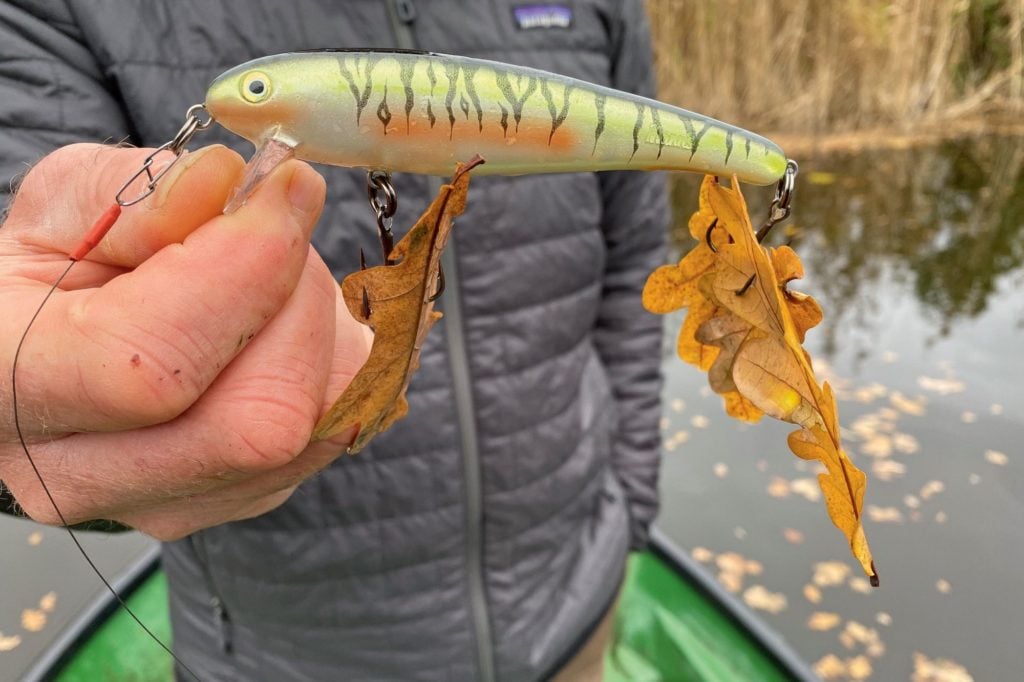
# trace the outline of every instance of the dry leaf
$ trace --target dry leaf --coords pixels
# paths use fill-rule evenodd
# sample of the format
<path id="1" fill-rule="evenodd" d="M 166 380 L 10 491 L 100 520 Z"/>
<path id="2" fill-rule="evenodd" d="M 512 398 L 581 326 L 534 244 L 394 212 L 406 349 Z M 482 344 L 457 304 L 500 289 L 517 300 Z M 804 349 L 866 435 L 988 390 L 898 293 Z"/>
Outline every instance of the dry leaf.
<path id="1" fill-rule="evenodd" d="M 57 594 L 54 592 L 49 592 L 40 599 L 39 608 L 43 611 L 49 613 L 54 611 L 57 601 Z"/>
<path id="2" fill-rule="evenodd" d="M 21 643 L 21 638 L 19 635 L 7 636 L 0 632 L 0 652 L 10 651 L 18 647 Z"/>
<path id="3" fill-rule="evenodd" d="M 678 340 L 680 357 L 708 372 L 709 386 L 725 398 L 729 414 L 751 422 L 763 413 L 804 427 L 789 437 L 790 447 L 799 458 L 822 461 L 827 470 L 818 479 L 831 519 L 844 532 L 855 556 L 876 585 L 877 575 L 860 520 L 866 478 L 842 450 L 835 400 L 828 383 L 818 385 L 810 358 L 801 345 L 808 330 L 822 321 L 821 309 L 811 297 L 790 290 L 787 285 L 804 274 L 798 256 L 789 248 L 765 249 L 758 243 L 736 178 L 728 189 L 708 175 L 701 186 L 699 212 L 692 217 L 689 229 L 699 243 L 677 265 L 658 268 L 649 278 L 642 298 L 648 311 L 664 313 L 683 307 L 690 307 Z M 782 494 L 781 486 L 776 485 L 773 494 Z"/>
<path id="4" fill-rule="evenodd" d="M 824 587 L 840 585 L 845 582 L 850 573 L 850 568 L 846 563 L 835 561 L 816 563 L 813 582 L 820 587 Z"/>
<path id="5" fill-rule="evenodd" d="M 803 594 L 808 601 L 814 604 L 819 604 L 822 599 L 822 595 L 820 589 L 816 586 L 812 584 L 806 584 L 803 589 Z"/>
<path id="6" fill-rule="evenodd" d="M 779 613 L 787 608 L 787 601 L 786 596 L 782 593 L 774 593 L 759 585 L 755 585 L 747 589 L 743 594 L 743 599 L 748 606 L 775 614 Z"/>
<path id="7" fill-rule="evenodd" d="M 796 529 L 790 528 L 785 528 L 783 531 L 784 538 L 792 544 L 801 544 L 804 540 L 803 533 Z"/>
<path id="8" fill-rule="evenodd" d="M 714 552 L 706 548 L 698 546 L 691 551 L 691 555 L 697 562 L 706 563 L 710 561 L 715 557 Z"/>
<path id="9" fill-rule="evenodd" d="M 846 676 L 847 670 L 846 664 L 834 654 L 828 654 L 817 662 L 814 666 L 815 673 L 824 680 L 838 679 Z"/>
<path id="10" fill-rule="evenodd" d="M 677 340 L 677 351 L 681 359 L 705 371 L 709 369 L 719 353 L 718 348 L 699 342 L 696 338 L 697 329 L 718 312 L 718 307 L 704 296 L 699 287 L 699 282 L 714 266 L 715 254 L 707 245 L 708 238 L 717 249 L 725 243 L 727 236 L 724 231 L 713 229 L 718 220 L 709 203 L 709 192 L 716 183 L 711 176 L 706 176 L 700 188 L 698 212 L 694 213 L 689 222 L 690 232 L 698 244 L 675 265 L 661 266 L 650 275 L 643 290 L 642 301 L 645 308 L 652 313 L 664 314 L 686 307 L 688 311 Z M 762 413 L 734 390 L 723 393 L 727 414 L 752 424 L 760 419 Z"/>
<path id="11" fill-rule="evenodd" d="M 1004 466 L 1008 464 L 1009 460 L 1008 456 L 1002 452 L 994 450 L 986 450 L 984 457 L 989 463 L 1000 466 Z"/>
<path id="12" fill-rule="evenodd" d="M 904 521 L 902 512 L 898 507 L 880 507 L 869 504 L 866 508 L 867 515 L 874 523 L 901 523 Z"/>
<path id="13" fill-rule="evenodd" d="M 31 546 L 39 546 L 43 539 L 42 533 L 38 531 L 33 531 L 35 532 L 30 533 L 27 539 L 28 544 Z"/>
<path id="14" fill-rule="evenodd" d="M 312 440 L 323 440 L 355 426 L 360 430 L 347 452 L 358 453 L 376 434 L 385 430 L 406 414 L 408 407 L 405 394 L 411 375 L 418 369 L 420 349 L 426 334 L 441 314 L 433 310 L 432 298 L 438 273 L 440 257 L 456 216 L 464 210 L 469 181 L 469 170 L 482 161 L 476 159 L 459 167 L 451 184 L 442 186 L 438 196 L 412 229 L 393 249 L 391 258 L 396 264 L 375 267 L 350 274 L 342 283 L 343 298 L 354 317 L 374 330 L 375 336 L 368 359 L 347 388 L 315 427 Z M 367 303 L 371 314 L 367 317 L 365 308 Z"/>
<path id="15" fill-rule="evenodd" d="M 914 670 L 910 682 L 973 682 L 973 678 L 963 666 L 949 659 L 931 659 L 919 652 L 914 652 Z"/>
<path id="16" fill-rule="evenodd" d="M 45 627 L 47 619 L 46 613 L 40 610 L 32 609 L 24 609 L 21 615 L 21 625 L 24 630 L 31 632 L 37 632 L 41 630 Z"/>
<path id="17" fill-rule="evenodd" d="M 922 376 L 918 378 L 918 385 L 923 389 L 942 395 L 948 395 L 963 392 L 966 388 L 965 384 L 960 381 L 952 379 L 942 379 Z"/>
<path id="18" fill-rule="evenodd" d="M 826 631 L 835 627 L 840 623 L 841 619 L 838 614 L 829 612 L 814 612 L 808 620 L 807 625 L 809 629 L 817 631 Z"/>

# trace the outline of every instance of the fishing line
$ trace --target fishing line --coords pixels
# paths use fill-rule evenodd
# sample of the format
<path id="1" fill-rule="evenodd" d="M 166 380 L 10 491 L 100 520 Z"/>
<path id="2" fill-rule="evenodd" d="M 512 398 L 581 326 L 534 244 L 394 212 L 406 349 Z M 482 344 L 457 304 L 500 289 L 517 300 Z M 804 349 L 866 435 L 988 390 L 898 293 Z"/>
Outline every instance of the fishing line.
<path id="1" fill-rule="evenodd" d="M 152 151 L 143 161 L 142 165 L 121 187 L 115 196 L 115 201 L 96 221 L 69 255 L 70 262 L 49 289 L 27 324 L 17 344 L 12 362 L 11 377 L 12 410 L 16 433 L 23 452 L 62 526 L 88 565 L 117 603 L 146 634 L 183 670 L 198 682 L 202 679 L 158 637 L 143 622 L 106 578 L 88 554 L 62 512 L 31 454 L 21 426 L 17 389 L 17 371 L 20 357 L 28 335 L 45 307 L 73 267 L 98 245 L 121 216 L 122 208 L 137 204 L 152 194 L 158 183 L 180 158 L 187 143 L 196 132 L 208 128 L 213 122 L 213 118 L 201 119 L 199 113 L 205 111 L 205 105 L 199 104 L 188 108 L 185 123 L 171 140 Z M 157 156 L 166 150 L 175 155 L 168 164 L 155 171 L 153 167 Z M 129 190 L 144 175 L 145 185 L 137 195 L 131 196 Z"/>
<path id="2" fill-rule="evenodd" d="M 82 556 L 95 574 L 124 611 L 134 620 L 139 627 L 198 682 L 201 678 L 193 671 L 162 641 L 139 618 L 101 572 L 84 548 L 57 504 L 36 463 L 30 452 L 21 427 L 17 391 L 17 369 L 23 347 L 30 331 L 46 305 L 76 263 L 76 259 L 71 261 L 50 288 L 27 324 L 19 340 L 14 354 L 11 371 L 13 414 L 16 433 L 23 452 L 64 529 L 68 534 Z"/>

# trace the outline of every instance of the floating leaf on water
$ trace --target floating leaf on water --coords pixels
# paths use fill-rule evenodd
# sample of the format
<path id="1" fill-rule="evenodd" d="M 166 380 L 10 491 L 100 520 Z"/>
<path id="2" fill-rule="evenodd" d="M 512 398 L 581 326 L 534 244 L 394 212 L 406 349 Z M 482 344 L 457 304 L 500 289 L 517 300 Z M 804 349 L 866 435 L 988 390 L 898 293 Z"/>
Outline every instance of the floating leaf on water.
<path id="1" fill-rule="evenodd" d="M 813 604 L 819 604 L 822 599 L 822 595 L 820 589 L 816 586 L 812 584 L 806 584 L 803 588 L 804 597 Z"/>
<path id="2" fill-rule="evenodd" d="M 904 475 L 906 471 L 906 467 L 903 463 L 887 459 L 881 459 L 873 462 L 871 467 L 873 475 L 880 480 L 887 482 L 891 481 Z"/>
<path id="3" fill-rule="evenodd" d="M 892 619 L 891 615 L 887 612 L 877 612 L 875 619 L 880 625 L 886 626 L 890 626 L 892 623 Z"/>
<path id="4" fill-rule="evenodd" d="M 695 428 L 701 429 L 705 428 L 710 424 L 709 420 L 706 416 L 702 415 L 695 415 L 691 420 L 691 425 Z"/>
<path id="5" fill-rule="evenodd" d="M 819 562 L 814 565 L 814 571 L 813 582 L 820 587 L 826 587 L 839 585 L 843 584 L 851 573 L 851 568 L 845 563 L 837 561 L 827 561 L 825 562 Z"/>
<path id="6" fill-rule="evenodd" d="M 981 481 L 981 477 L 975 473 L 971 473 L 968 478 L 969 483 L 972 485 L 977 485 Z"/>
<path id="7" fill-rule="evenodd" d="M 727 464 L 719 462 L 714 465 L 713 469 L 715 476 L 721 479 L 725 478 L 729 472 L 729 468 Z"/>
<path id="8" fill-rule="evenodd" d="M 848 649 L 852 649 L 859 645 L 867 647 L 880 641 L 879 633 L 874 629 L 866 626 L 856 621 L 848 621 L 839 636 L 840 642 Z"/>
<path id="9" fill-rule="evenodd" d="M 886 351 L 882 353 L 882 362 L 886 364 L 890 364 L 894 363 L 898 361 L 899 357 L 897 353 L 892 351 Z"/>
<path id="10" fill-rule="evenodd" d="M 893 446 L 892 439 L 886 435 L 879 433 L 873 435 L 868 441 L 861 446 L 860 452 L 865 455 L 876 458 L 884 458 L 890 456 L 893 450 Z"/>
<path id="11" fill-rule="evenodd" d="M 910 682 L 972 682 L 975 680 L 963 666 L 949 659 L 930 659 L 922 653 L 915 651 L 913 655 L 914 659 L 914 668 Z"/>
<path id="12" fill-rule="evenodd" d="M 853 591 L 865 594 L 871 593 L 872 589 L 868 580 L 860 576 L 854 576 L 849 580 L 848 585 Z"/>
<path id="13" fill-rule="evenodd" d="M 890 395 L 890 403 L 899 411 L 912 416 L 921 416 L 925 414 L 925 408 L 927 401 L 923 396 L 919 396 L 915 399 L 911 399 L 899 392 L 895 392 Z"/>
<path id="14" fill-rule="evenodd" d="M 935 515 L 935 522 L 939 524 L 944 524 L 947 520 L 947 516 L 945 512 L 940 510 Z"/>
<path id="15" fill-rule="evenodd" d="M 963 392 L 966 388 L 965 384 L 959 380 L 951 379 L 942 379 L 922 376 L 918 378 L 918 384 L 922 389 L 942 395 L 948 395 Z"/>
<path id="16" fill-rule="evenodd" d="M 21 625 L 24 630 L 31 632 L 37 632 L 41 630 L 45 627 L 47 620 L 46 613 L 41 610 L 35 609 L 24 609 L 21 615 Z"/>
<path id="17" fill-rule="evenodd" d="M 724 572 L 720 572 L 716 578 L 723 588 L 729 592 L 734 594 L 739 592 L 742 588 L 743 582 L 743 578 L 742 574 Z"/>
<path id="18" fill-rule="evenodd" d="M 684 411 L 685 407 L 685 402 L 681 399 L 675 398 L 670 403 L 670 408 L 675 412 L 680 413 Z"/>
<path id="19" fill-rule="evenodd" d="M 834 654 L 828 654 L 814 664 L 814 670 L 817 675 L 824 680 L 840 679 L 847 676 L 847 667 L 844 661 Z"/>
<path id="20" fill-rule="evenodd" d="M 781 612 L 787 608 L 787 600 L 785 594 L 772 592 L 760 585 L 754 585 L 746 590 L 743 594 L 743 600 L 750 607 L 766 611 L 770 613 L 777 614 Z"/>
<path id="21" fill-rule="evenodd" d="M 977 422 L 977 416 L 975 412 L 969 411 L 963 411 L 960 417 L 962 422 L 966 424 L 971 424 Z"/>
<path id="22" fill-rule="evenodd" d="M 785 528 L 783 531 L 784 538 L 792 544 L 801 544 L 804 540 L 804 536 L 802 532 L 796 529 L 790 528 Z"/>
<path id="23" fill-rule="evenodd" d="M 35 531 L 30 533 L 27 539 L 27 543 L 32 547 L 39 546 L 42 542 L 43 538 L 43 534 L 39 531 Z"/>
<path id="24" fill-rule="evenodd" d="M 54 611 L 57 601 L 57 596 L 56 592 L 49 592 L 40 599 L 39 608 L 45 612 L 50 613 Z"/>
<path id="25" fill-rule="evenodd" d="M 903 501 L 905 506 L 911 509 L 916 509 L 920 507 L 920 500 L 917 496 L 910 494 L 904 496 Z"/>
<path id="26" fill-rule="evenodd" d="M 904 433 L 895 433 L 892 438 L 893 447 L 899 452 L 903 454 L 915 454 L 919 449 L 919 442 L 914 436 Z"/>
<path id="27" fill-rule="evenodd" d="M 847 661 L 847 673 L 850 678 L 854 680 L 865 680 L 869 679 L 873 672 L 872 665 L 869 659 L 862 655 L 851 659 Z"/>
<path id="28" fill-rule="evenodd" d="M 998 416 L 1003 414 L 1004 409 L 1002 405 L 997 403 L 993 403 L 989 408 L 991 415 Z"/>
<path id="29" fill-rule="evenodd" d="M 947 580 L 943 579 L 936 580 L 936 588 L 940 593 L 945 594 L 949 594 L 951 591 L 951 584 Z"/>
<path id="30" fill-rule="evenodd" d="M 828 612 L 814 612 L 809 618 L 807 624 L 809 629 L 817 631 L 827 631 L 837 626 L 841 620 L 839 614 Z"/>
<path id="31" fill-rule="evenodd" d="M 927 500 L 945 490 L 945 486 L 943 482 L 936 480 L 932 480 L 923 485 L 919 494 L 922 500 Z"/>
<path id="32" fill-rule="evenodd" d="M 771 479 L 767 487 L 767 491 L 770 496 L 778 498 L 783 498 L 788 497 L 791 491 L 790 484 L 788 480 L 784 478 L 776 476 Z"/>
<path id="33" fill-rule="evenodd" d="M 694 560 L 702 563 L 706 563 L 712 560 L 715 556 L 714 552 L 704 547 L 699 546 L 691 549 L 691 555 Z"/>
<path id="34" fill-rule="evenodd" d="M 876 523 L 903 523 L 904 520 L 902 511 L 896 507 L 881 507 L 869 504 L 866 508 L 866 512 L 869 518 Z"/>
<path id="35" fill-rule="evenodd" d="M 7 636 L 2 632 L 0 632 L 0 652 L 5 652 L 10 651 L 16 648 L 21 644 L 22 640 L 19 635 Z"/>
<path id="36" fill-rule="evenodd" d="M 817 502 L 821 497 L 820 487 L 813 479 L 807 478 L 799 478 L 794 480 L 790 483 L 790 487 L 793 493 L 802 496 L 810 502 Z"/>
<path id="37" fill-rule="evenodd" d="M 854 400 L 861 403 L 870 403 L 880 398 L 885 397 L 888 393 L 888 389 L 884 386 L 876 382 L 869 385 L 856 389 L 853 394 Z"/>
<path id="38" fill-rule="evenodd" d="M 986 450 L 984 457 L 989 463 L 1000 466 L 1006 466 L 1010 460 L 1004 452 L 993 450 Z"/>
<path id="39" fill-rule="evenodd" d="M 734 536 L 739 540 L 745 540 L 747 536 L 747 532 L 744 528 L 740 526 L 736 526 L 733 531 Z"/>

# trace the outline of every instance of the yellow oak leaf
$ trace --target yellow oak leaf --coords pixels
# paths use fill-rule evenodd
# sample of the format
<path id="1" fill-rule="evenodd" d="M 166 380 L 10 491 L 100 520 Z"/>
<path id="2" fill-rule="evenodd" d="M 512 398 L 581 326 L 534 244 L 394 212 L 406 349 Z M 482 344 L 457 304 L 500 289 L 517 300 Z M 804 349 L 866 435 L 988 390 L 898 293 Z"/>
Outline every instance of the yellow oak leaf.
<path id="1" fill-rule="evenodd" d="M 861 522 L 866 475 L 855 467 L 841 447 L 837 410 L 830 386 L 818 384 L 809 355 L 801 346 L 807 331 L 822 321 L 822 309 L 812 297 L 788 289 L 788 283 L 803 276 L 803 266 L 791 248 L 765 249 L 757 240 L 736 178 L 728 188 L 707 177 L 701 187 L 700 221 L 691 221 L 691 229 L 704 227 L 704 234 L 695 248 L 672 271 L 661 269 L 652 292 L 660 302 L 691 307 L 677 344 L 681 358 L 707 371 L 711 388 L 724 397 L 729 414 L 743 420 L 754 420 L 765 414 L 803 427 L 789 437 L 789 446 L 799 458 L 820 460 L 827 468 L 818 481 L 831 519 L 846 536 L 853 553 L 876 586 L 877 575 Z"/>

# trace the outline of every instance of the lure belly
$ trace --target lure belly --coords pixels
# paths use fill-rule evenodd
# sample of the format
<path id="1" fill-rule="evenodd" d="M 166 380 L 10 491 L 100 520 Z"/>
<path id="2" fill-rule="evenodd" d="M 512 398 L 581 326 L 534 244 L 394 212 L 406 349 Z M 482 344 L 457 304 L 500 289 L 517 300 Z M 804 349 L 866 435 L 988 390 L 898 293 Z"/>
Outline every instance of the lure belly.
<path id="1" fill-rule="evenodd" d="M 335 50 L 270 56 L 249 61 L 220 75 L 207 90 L 206 107 L 217 122 L 261 148 L 271 141 L 288 145 L 299 159 L 341 166 L 449 176 L 456 163 L 478 154 L 487 161 L 473 173 L 510 175 L 611 170 L 679 170 L 738 177 L 743 181 L 762 185 L 776 182 L 785 172 L 786 158 L 779 146 L 756 134 L 665 103 L 546 72 L 490 61 L 431 53 Z"/>

